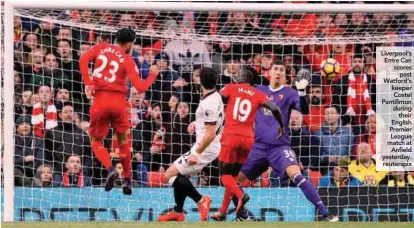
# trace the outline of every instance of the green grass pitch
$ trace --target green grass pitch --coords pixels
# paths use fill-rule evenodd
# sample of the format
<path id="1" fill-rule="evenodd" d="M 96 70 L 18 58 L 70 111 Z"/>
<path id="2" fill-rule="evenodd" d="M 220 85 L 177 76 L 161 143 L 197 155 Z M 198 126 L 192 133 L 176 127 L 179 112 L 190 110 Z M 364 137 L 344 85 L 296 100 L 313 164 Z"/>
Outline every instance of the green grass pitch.
<path id="1" fill-rule="evenodd" d="M 222 228 L 293 228 L 311 228 L 315 227 L 330 228 L 388 228 L 414 228 L 414 223 L 402 223 L 394 222 L 396 223 L 382 222 L 364 222 L 366 223 L 348 222 L 331 223 L 323 222 L 306 222 L 302 223 L 286 222 L 245 222 L 241 223 L 229 222 L 208 222 L 204 223 L 190 222 L 182 222 L 184 223 L 172 222 L 165 223 L 151 222 L 144 223 L 136 222 L 17 222 L 13 223 L 3 223 L 1 224 L 3 228 L 24 228 L 28 227 L 33 228 L 71 228 L 75 227 L 84 228 L 125 228 L 139 228 L 143 227 L 152 228 L 211 228 L 215 227 Z"/>

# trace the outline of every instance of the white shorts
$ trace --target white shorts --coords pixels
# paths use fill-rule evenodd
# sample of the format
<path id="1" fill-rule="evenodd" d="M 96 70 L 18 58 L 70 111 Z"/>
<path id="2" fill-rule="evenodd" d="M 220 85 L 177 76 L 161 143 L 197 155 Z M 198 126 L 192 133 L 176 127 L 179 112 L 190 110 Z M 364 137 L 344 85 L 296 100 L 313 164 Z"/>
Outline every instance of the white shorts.
<path id="1" fill-rule="evenodd" d="M 221 144 L 219 143 L 213 143 L 209 145 L 209 146 L 204 152 L 199 155 L 197 164 L 196 164 L 192 166 L 187 163 L 187 159 L 191 152 L 188 152 L 184 154 L 176 160 L 173 163 L 180 173 L 181 175 L 190 177 L 193 176 L 197 175 L 202 169 L 213 161 L 217 158 L 221 148 Z M 195 144 L 193 148 L 199 145 Z"/>

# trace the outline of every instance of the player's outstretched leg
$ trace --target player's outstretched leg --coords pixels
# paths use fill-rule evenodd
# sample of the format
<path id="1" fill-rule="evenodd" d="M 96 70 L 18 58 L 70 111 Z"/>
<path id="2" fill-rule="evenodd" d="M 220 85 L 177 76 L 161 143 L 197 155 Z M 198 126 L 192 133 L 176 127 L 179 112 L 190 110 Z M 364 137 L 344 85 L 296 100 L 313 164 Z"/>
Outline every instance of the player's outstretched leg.
<path id="1" fill-rule="evenodd" d="M 119 158 L 123 168 L 123 182 L 122 186 L 123 192 L 126 195 L 130 195 L 132 194 L 131 165 L 131 145 L 129 130 L 128 131 L 122 134 L 117 134 L 119 145 Z"/>
<path id="2" fill-rule="evenodd" d="M 189 179 L 180 174 L 174 164 L 168 168 L 165 174 L 169 184 L 171 186 L 174 188 L 174 192 L 175 204 L 174 210 L 164 215 L 158 216 L 158 221 L 183 221 L 185 218 L 183 211 L 184 202 L 187 196 L 191 198 L 195 202 L 198 204 L 199 211 L 200 213 L 201 221 L 207 221 L 208 215 L 209 210 L 211 206 L 211 198 L 208 196 L 202 196 L 195 188 Z"/>
<path id="3" fill-rule="evenodd" d="M 115 181 L 118 177 L 118 174 L 115 168 L 112 164 L 109 153 L 100 140 L 90 137 L 92 150 L 97 158 L 104 166 L 107 170 L 108 173 L 106 182 L 105 187 L 105 191 L 110 191 L 114 186 Z"/>
<path id="4" fill-rule="evenodd" d="M 330 222 L 335 222 L 339 221 L 339 218 L 329 213 L 327 209 L 320 198 L 318 193 L 312 183 L 304 177 L 300 171 L 300 168 L 296 165 L 291 165 L 286 168 L 286 172 L 288 176 L 289 176 L 296 186 L 300 188 L 304 194 L 307 199 L 315 206 L 319 214 L 320 213 L 324 218 L 324 219 Z"/>

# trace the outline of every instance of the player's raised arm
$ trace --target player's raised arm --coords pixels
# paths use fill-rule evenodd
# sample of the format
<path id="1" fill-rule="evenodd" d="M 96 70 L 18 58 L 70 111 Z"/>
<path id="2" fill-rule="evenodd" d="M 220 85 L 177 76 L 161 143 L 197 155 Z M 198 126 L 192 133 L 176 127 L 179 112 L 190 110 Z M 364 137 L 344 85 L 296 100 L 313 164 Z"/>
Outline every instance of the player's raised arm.
<path id="1" fill-rule="evenodd" d="M 159 73 L 158 69 L 155 65 L 151 66 L 150 70 L 150 74 L 148 78 L 144 80 L 142 80 L 137 70 L 137 68 L 131 56 L 130 58 L 126 58 L 127 62 L 126 61 L 127 69 L 127 76 L 135 88 L 141 93 L 147 91 L 148 89 L 156 79 Z"/>
<path id="2" fill-rule="evenodd" d="M 282 117 L 282 113 L 279 107 L 278 107 L 272 102 L 268 100 L 263 104 L 263 108 L 264 107 L 270 110 L 277 121 L 278 121 L 279 125 L 280 133 L 279 137 L 281 137 L 284 133 L 284 126 Z"/>

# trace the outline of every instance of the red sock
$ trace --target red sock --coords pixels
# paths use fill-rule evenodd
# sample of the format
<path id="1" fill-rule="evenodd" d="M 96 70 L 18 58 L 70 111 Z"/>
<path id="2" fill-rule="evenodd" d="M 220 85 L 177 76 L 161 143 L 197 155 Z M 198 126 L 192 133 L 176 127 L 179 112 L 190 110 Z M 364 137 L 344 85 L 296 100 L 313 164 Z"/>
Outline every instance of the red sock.
<path id="1" fill-rule="evenodd" d="M 230 189 L 226 187 L 225 190 L 222 203 L 221 208 L 220 207 L 219 212 L 227 214 L 229 206 L 232 200 L 233 195 L 230 190 Z"/>
<path id="2" fill-rule="evenodd" d="M 242 197 L 244 193 L 243 192 L 237 184 L 237 182 L 234 178 L 233 176 L 229 175 L 224 175 L 220 177 L 223 184 L 225 187 L 230 189 L 231 193 L 237 197 L 237 198 L 241 198 Z"/>
<path id="3" fill-rule="evenodd" d="M 92 150 L 97 158 L 104 166 L 107 169 L 111 168 L 113 166 L 111 161 L 109 153 L 107 150 L 100 141 L 96 141 L 91 144 Z"/>
<path id="4" fill-rule="evenodd" d="M 128 142 L 119 145 L 119 158 L 123 168 L 123 177 L 127 179 L 130 179 L 131 177 L 131 152 L 130 148 L 132 148 L 128 145 L 130 145 L 130 140 L 128 140 Z"/>

